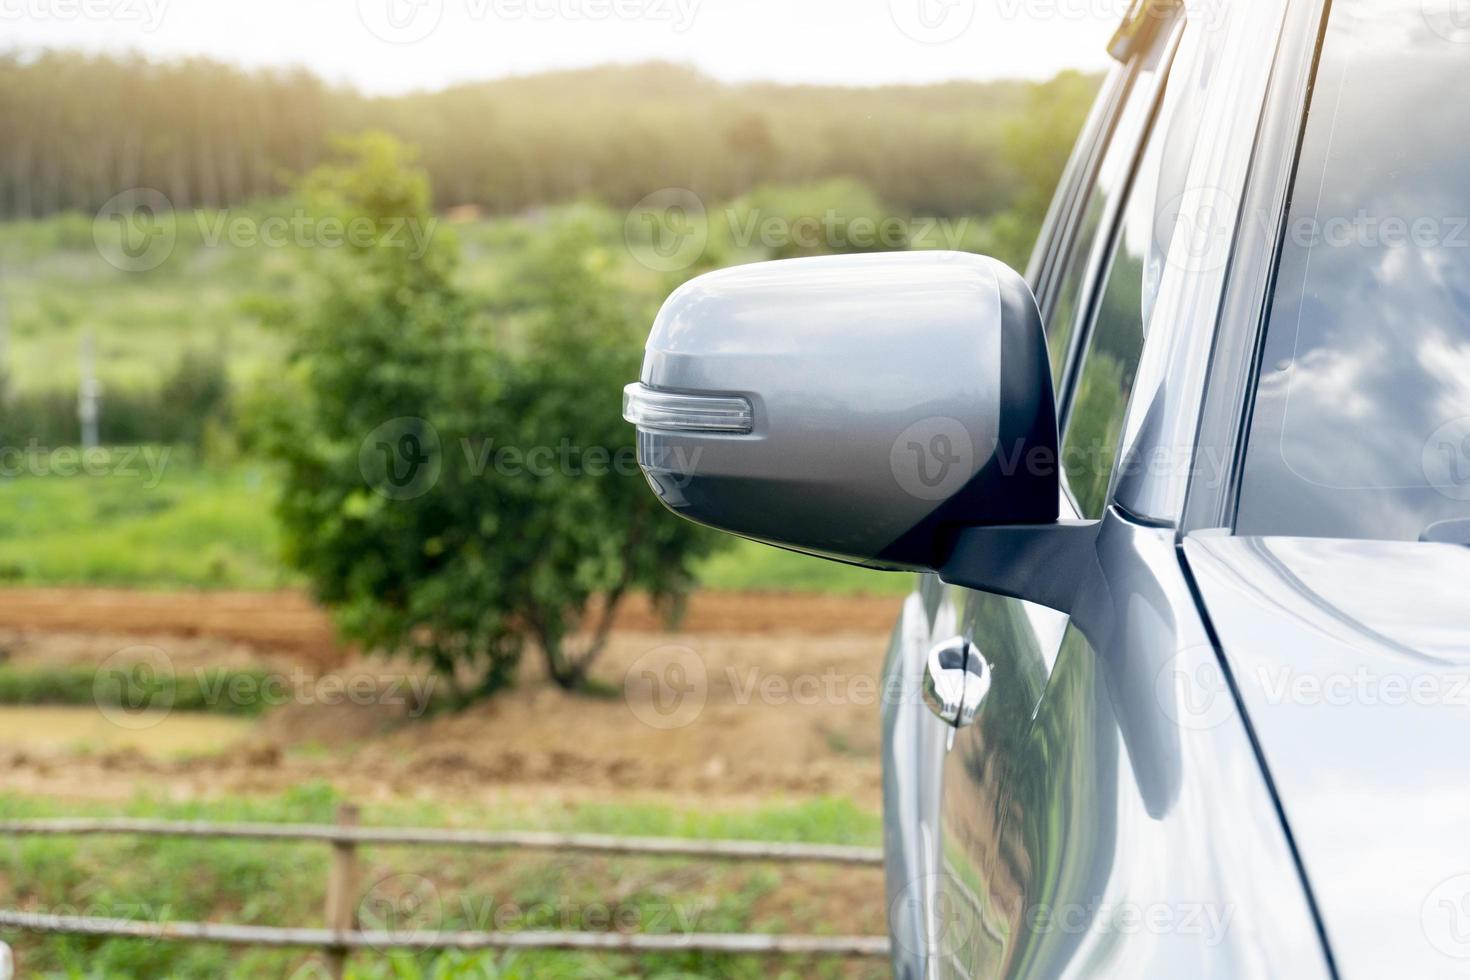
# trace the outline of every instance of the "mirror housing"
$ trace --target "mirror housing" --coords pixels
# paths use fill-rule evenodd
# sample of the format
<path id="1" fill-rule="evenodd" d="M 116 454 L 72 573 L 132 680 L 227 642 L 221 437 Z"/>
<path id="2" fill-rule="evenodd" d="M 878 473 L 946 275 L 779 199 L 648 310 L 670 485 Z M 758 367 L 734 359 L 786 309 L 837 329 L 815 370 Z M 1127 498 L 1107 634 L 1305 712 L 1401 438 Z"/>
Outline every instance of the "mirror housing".
<path id="1" fill-rule="evenodd" d="M 1037 305 L 1024 279 L 1000 261 L 967 253 L 918 251 L 805 258 L 741 266 L 705 274 L 678 288 L 663 305 L 647 342 L 640 382 L 625 389 L 624 415 L 637 427 L 638 461 L 655 492 L 672 511 L 699 523 L 789 549 L 881 569 L 932 570 L 942 563 L 960 527 L 1050 524 L 1058 518 L 1057 426 L 1048 354 Z"/>

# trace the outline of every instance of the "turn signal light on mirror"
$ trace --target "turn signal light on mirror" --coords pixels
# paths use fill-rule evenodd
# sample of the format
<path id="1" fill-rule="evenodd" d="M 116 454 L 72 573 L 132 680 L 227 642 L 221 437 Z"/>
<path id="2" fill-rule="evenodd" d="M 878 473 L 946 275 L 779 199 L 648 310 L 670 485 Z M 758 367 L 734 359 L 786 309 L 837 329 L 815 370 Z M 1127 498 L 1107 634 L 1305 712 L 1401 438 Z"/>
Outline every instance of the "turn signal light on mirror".
<path id="1" fill-rule="evenodd" d="M 753 431 L 753 408 L 748 399 L 739 396 L 695 394 L 658 390 L 636 382 L 625 387 L 623 398 L 623 417 L 638 428 L 658 431 L 747 434 Z"/>

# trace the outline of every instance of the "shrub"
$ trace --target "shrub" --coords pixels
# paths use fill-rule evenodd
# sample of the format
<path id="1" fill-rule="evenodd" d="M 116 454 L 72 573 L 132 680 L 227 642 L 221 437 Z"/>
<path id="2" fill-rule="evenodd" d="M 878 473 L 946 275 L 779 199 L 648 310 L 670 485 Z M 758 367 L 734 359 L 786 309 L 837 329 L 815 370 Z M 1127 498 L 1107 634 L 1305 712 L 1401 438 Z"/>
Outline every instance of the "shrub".
<path id="1" fill-rule="evenodd" d="M 516 284 L 525 323 L 513 349 L 450 282 L 457 252 L 446 232 L 434 229 L 420 255 L 381 240 L 318 259 L 319 288 L 292 328 L 293 369 L 264 413 L 263 448 L 285 465 L 280 509 L 289 561 L 303 571 L 348 635 L 371 648 L 407 651 L 425 660 L 465 697 L 494 691 L 509 680 L 528 636 L 539 642 L 553 679 L 568 687 L 583 684 L 619 602 L 635 588 L 672 602 L 690 586 L 689 565 L 709 539 L 661 510 L 634 471 L 595 476 L 566 464 L 564 447 L 628 454 L 634 435 L 619 417 L 621 383 L 637 375 L 637 321 L 606 267 L 609 257 L 577 230 L 561 233 L 528 257 Z M 343 144 L 347 159 L 308 174 L 302 194 L 315 212 L 388 230 L 407 220 L 432 227 L 427 183 L 404 147 L 385 135 L 367 135 Z M 597 609 L 589 641 L 573 648 L 571 639 Z M 545 449 L 555 464 L 531 467 L 530 452 Z"/>

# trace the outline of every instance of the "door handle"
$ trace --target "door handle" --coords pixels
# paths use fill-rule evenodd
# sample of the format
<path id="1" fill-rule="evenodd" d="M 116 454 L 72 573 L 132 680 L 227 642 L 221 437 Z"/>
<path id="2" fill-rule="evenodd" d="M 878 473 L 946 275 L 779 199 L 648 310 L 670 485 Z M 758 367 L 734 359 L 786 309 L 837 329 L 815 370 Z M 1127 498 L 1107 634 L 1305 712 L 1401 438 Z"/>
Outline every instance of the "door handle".
<path id="1" fill-rule="evenodd" d="M 956 636 L 931 647 L 927 661 L 923 689 L 924 701 L 938 718 L 957 729 L 971 725 L 990 688 L 990 668 L 976 645 L 963 637 Z"/>

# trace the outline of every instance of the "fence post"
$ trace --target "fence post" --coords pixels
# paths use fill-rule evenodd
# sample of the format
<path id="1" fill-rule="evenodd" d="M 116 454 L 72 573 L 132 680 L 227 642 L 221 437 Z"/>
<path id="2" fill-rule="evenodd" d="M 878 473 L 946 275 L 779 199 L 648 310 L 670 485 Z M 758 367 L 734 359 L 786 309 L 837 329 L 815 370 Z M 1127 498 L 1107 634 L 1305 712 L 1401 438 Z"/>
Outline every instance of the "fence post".
<path id="1" fill-rule="evenodd" d="M 327 928 L 338 935 L 355 929 L 355 907 L 357 900 L 357 865 L 356 844 L 350 841 L 334 841 L 332 845 L 332 859 L 326 893 L 325 923 Z M 346 946 L 329 946 L 325 951 L 328 970 L 333 980 L 343 980 L 348 951 Z M 336 812 L 336 824 L 341 827 L 354 827 L 358 825 L 359 809 L 353 804 L 341 804 Z"/>

